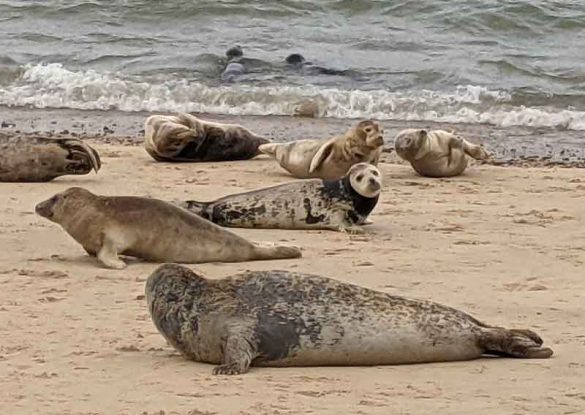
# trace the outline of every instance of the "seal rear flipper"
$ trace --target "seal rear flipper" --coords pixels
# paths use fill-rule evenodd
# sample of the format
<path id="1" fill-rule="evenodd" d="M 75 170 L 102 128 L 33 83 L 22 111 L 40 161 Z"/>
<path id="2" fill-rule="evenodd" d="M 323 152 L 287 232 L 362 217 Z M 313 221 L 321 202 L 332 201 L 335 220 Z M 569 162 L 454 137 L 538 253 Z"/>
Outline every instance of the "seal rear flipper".
<path id="1" fill-rule="evenodd" d="M 254 245 L 251 259 L 261 260 L 284 259 L 300 258 L 302 254 L 299 248 L 291 246 L 277 246 L 271 247 Z"/>
<path id="2" fill-rule="evenodd" d="M 205 219 L 210 220 L 212 219 L 211 216 L 207 210 L 211 202 L 200 202 L 192 200 L 186 200 L 188 201 L 179 202 L 175 203 L 179 206 Z"/>
<path id="3" fill-rule="evenodd" d="M 494 327 L 482 329 L 483 332 L 479 340 L 479 344 L 486 354 L 496 354 L 494 355 L 522 358 L 548 358 L 553 355 L 553 350 L 547 347 L 542 347 L 543 341 L 537 334 L 530 330 L 524 329 L 507 329 Z"/>
<path id="4" fill-rule="evenodd" d="M 83 174 L 87 173 L 84 168 L 86 162 L 89 162 L 90 168 L 94 170 L 96 174 L 101 167 L 101 161 L 97 151 L 84 142 L 78 139 L 57 139 L 58 145 L 69 153 L 67 159 L 71 161 L 71 165 L 67 167 L 68 172 L 73 173 Z"/>
<path id="5" fill-rule="evenodd" d="M 261 154 L 265 154 L 270 155 L 274 157 L 276 157 L 276 152 L 278 148 L 281 144 L 279 143 L 268 143 L 266 144 L 261 144 L 258 148 L 259 153 Z"/>

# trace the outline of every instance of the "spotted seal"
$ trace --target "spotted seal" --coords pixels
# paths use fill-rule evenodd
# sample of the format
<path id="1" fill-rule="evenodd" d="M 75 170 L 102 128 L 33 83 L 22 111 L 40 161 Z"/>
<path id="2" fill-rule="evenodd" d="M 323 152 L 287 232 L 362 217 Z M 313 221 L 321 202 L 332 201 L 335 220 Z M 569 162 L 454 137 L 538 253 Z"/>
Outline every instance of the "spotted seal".
<path id="1" fill-rule="evenodd" d="M 74 138 L 51 138 L 39 136 L 11 135 L 0 133 L 0 182 L 47 182 L 64 175 L 84 175 L 93 170 L 97 173 L 101 166 L 100 158 L 97 151 L 81 140 Z"/>
<path id="2" fill-rule="evenodd" d="M 268 139 L 261 137 L 241 125 L 219 123 L 203 120 L 187 113 L 180 113 L 176 116 L 152 115 L 145 120 L 145 149 L 156 161 L 189 162 L 248 160 L 259 154 L 258 147 L 262 144 L 270 143 Z"/>
<path id="3" fill-rule="evenodd" d="M 319 276 L 277 270 L 248 272 L 217 280 L 207 279 L 185 267 L 174 264 L 161 265 L 148 277 L 145 287 L 147 305 L 155 326 L 168 342 L 185 356 L 195 361 L 215 364 L 214 374 L 244 374 L 252 366 L 359 366 L 471 360 L 486 354 L 522 358 L 548 358 L 554 353 L 550 348 L 542 347 L 543 342 L 537 334 L 527 329 L 507 329 L 485 324 L 463 312 L 434 302 L 404 298 Z"/>
<path id="4" fill-rule="evenodd" d="M 433 177 L 450 177 L 460 175 L 467 168 L 468 162 L 467 155 L 478 160 L 484 160 L 489 158 L 489 154 L 483 146 L 474 144 L 451 132 L 440 130 L 429 131 L 425 129 L 407 129 L 398 133 L 395 139 L 395 151 L 403 159 L 410 162 L 415 171 L 422 176 Z"/>
<path id="5" fill-rule="evenodd" d="M 352 165 L 362 162 L 367 162 L 377 166 L 384 142 L 382 128 L 377 122 L 370 120 L 365 120 L 348 130 L 345 134 L 328 139 L 316 140 L 301 140 L 285 143 L 275 143 L 263 144 L 259 146 L 259 151 L 275 158 L 281 167 L 297 178 L 320 178 L 326 180 L 335 180 L 344 176 Z"/>
<path id="6" fill-rule="evenodd" d="M 362 229 L 356 225 L 362 224 L 376 205 L 382 187 L 380 171 L 374 166 L 367 163 L 359 163 L 352 166 L 347 174 L 341 179 L 333 181 L 323 181 L 319 179 L 301 180 L 243 193 L 230 195 L 211 202 L 199 202 L 191 200 L 177 203 L 182 207 L 222 226 L 235 227 L 295 229 L 330 229 L 352 233 L 361 233 Z"/>
<path id="7" fill-rule="evenodd" d="M 123 269 L 127 265 L 118 258 L 118 254 L 130 255 L 155 262 L 177 262 L 190 263 L 213 262 L 232 262 L 292 258 L 299 258 L 301 254 L 298 248 L 282 246 L 266 247 L 258 246 L 235 234 L 198 216 L 178 207 L 160 200 L 137 197 L 110 197 L 96 195 L 85 189 L 77 187 L 72 187 L 37 205 L 35 210 L 37 214 L 59 224 L 91 255 L 96 255 L 100 262 L 108 268 Z"/>

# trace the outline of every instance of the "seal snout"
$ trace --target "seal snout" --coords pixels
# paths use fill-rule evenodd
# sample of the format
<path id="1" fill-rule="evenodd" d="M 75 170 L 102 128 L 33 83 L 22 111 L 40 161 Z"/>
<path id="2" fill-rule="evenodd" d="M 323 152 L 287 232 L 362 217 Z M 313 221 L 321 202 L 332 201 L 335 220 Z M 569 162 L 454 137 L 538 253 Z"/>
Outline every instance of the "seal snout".
<path id="1" fill-rule="evenodd" d="M 53 197 L 51 199 L 38 203 L 35 207 L 35 211 L 39 216 L 47 218 L 51 218 L 53 215 L 52 207 L 55 201 Z"/>
<path id="2" fill-rule="evenodd" d="M 380 189 L 381 187 L 380 183 L 377 179 L 373 178 L 370 178 L 369 181 L 369 188 L 370 186 L 371 190 L 376 191 Z"/>

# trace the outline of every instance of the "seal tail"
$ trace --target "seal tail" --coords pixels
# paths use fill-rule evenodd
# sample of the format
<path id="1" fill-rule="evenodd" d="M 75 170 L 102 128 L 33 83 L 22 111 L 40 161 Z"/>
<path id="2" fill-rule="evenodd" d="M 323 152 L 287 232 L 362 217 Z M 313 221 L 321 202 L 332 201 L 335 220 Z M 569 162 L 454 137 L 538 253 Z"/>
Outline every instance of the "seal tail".
<path id="1" fill-rule="evenodd" d="M 535 332 L 527 329 L 507 329 L 496 327 L 488 327 L 483 330 L 482 336 L 480 337 L 479 344 L 486 354 L 492 354 L 502 356 L 521 358 L 548 358 L 553 355 L 553 350 L 547 347 L 542 347 L 543 341 Z"/>
<path id="2" fill-rule="evenodd" d="M 302 254 L 299 248 L 291 246 L 276 246 L 272 247 L 266 246 L 259 246 L 255 245 L 252 253 L 253 259 L 261 260 L 284 259 L 298 258 L 302 256 Z"/>

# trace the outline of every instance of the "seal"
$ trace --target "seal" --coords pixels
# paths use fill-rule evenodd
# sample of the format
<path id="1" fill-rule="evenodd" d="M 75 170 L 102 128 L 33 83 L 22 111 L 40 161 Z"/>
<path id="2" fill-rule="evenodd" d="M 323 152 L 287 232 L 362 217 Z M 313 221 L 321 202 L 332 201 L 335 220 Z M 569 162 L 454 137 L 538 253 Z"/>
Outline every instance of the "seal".
<path id="1" fill-rule="evenodd" d="M 252 366 L 362 366 L 472 360 L 485 354 L 521 358 L 548 358 L 554 353 L 550 348 L 542 347 L 543 341 L 536 333 L 526 329 L 508 329 L 484 324 L 466 313 L 434 302 L 405 298 L 320 276 L 276 270 L 247 272 L 226 278 L 210 280 L 178 264 L 163 264 L 148 277 L 145 287 L 146 300 L 153 323 L 168 342 L 185 356 L 195 361 L 215 364 L 214 374 L 244 374 Z"/>
<path id="2" fill-rule="evenodd" d="M 238 76 L 243 75 L 246 71 L 245 67 L 242 62 L 243 56 L 243 52 L 242 48 L 238 45 L 236 45 L 227 50 L 226 53 L 227 60 L 228 62 L 224 70 L 221 75 L 221 81 L 232 82 L 236 80 Z"/>
<path id="3" fill-rule="evenodd" d="M 11 135 L 0 133 L 0 182 L 47 182 L 64 175 L 84 175 L 93 170 L 97 173 L 101 166 L 100 158 L 98 152 L 81 140 L 73 138 L 52 138 L 37 136 Z"/>
<path id="4" fill-rule="evenodd" d="M 425 129 L 407 129 L 398 133 L 395 139 L 395 151 L 403 159 L 410 162 L 415 171 L 422 176 L 431 177 L 451 177 L 459 175 L 465 170 L 468 164 L 467 155 L 478 160 L 485 160 L 489 158 L 489 154 L 483 146 L 474 144 L 451 132 L 440 130 L 429 131 Z"/>
<path id="5" fill-rule="evenodd" d="M 282 246 L 266 247 L 258 246 L 237 235 L 185 210 L 160 200 L 137 197 L 110 197 L 96 195 L 83 188 L 72 187 L 37 205 L 35 210 L 37 214 L 59 224 L 91 255 L 96 255 L 99 261 L 108 268 L 123 269 L 127 265 L 119 259 L 118 254 L 130 255 L 154 262 L 176 262 L 191 263 L 214 262 L 238 262 L 242 261 L 297 258 L 302 256 L 298 248 Z"/>
<path id="6" fill-rule="evenodd" d="M 153 115 L 145 120 L 145 148 L 149 155 L 158 161 L 183 162 L 225 161 L 246 160 L 254 157 L 259 154 L 258 147 L 262 144 L 270 143 L 268 139 L 261 137 L 242 126 L 234 124 L 227 124 L 205 121 L 189 114 L 181 113 L 175 116 Z"/>
<path id="7" fill-rule="evenodd" d="M 344 176 L 352 165 L 362 162 L 366 162 L 377 165 L 384 144 L 382 127 L 376 122 L 371 120 L 366 120 L 360 122 L 344 134 L 329 139 L 315 140 L 300 140 L 287 143 L 275 143 L 263 144 L 259 146 L 259 151 L 275 158 L 281 167 L 297 178 L 319 178 L 325 180 L 336 180 Z"/>
<path id="8" fill-rule="evenodd" d="M 201 202 L 190 200 L 178 203 L 178 205 L 221 226 L 251 228 L 304 229 L 328 229 L 352 233 L 360 233 L 364 231 L 356 225 L 364 223 L 367 217 L 377 204 L 382 187 L 381 174 L 375 166 L 367 163 L 359 163 L 352 166 L 347 174 L 341 179 L 333 181 L 323 181 L 319 179 L 299 180 L 279 185 L 227 196 L 211 202 Z"/>

